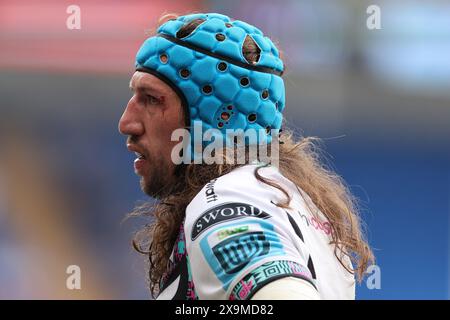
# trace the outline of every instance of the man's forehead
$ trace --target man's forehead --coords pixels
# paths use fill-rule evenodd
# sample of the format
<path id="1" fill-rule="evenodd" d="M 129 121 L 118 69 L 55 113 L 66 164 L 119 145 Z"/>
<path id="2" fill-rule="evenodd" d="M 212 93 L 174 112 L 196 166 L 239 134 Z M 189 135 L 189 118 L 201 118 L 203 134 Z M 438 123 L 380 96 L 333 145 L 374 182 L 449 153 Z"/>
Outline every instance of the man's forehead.
<path id="1" fill-rule="evenodd" d="M 162 81 L 156 77 L 150 74 L 143 72 L 136 71 L 133 75 L 131 79 L 129 84 L 130 88 L 138 90 L 148 90 L 157 91 L 161 93 L 167 92 L 170 88 Z"/>

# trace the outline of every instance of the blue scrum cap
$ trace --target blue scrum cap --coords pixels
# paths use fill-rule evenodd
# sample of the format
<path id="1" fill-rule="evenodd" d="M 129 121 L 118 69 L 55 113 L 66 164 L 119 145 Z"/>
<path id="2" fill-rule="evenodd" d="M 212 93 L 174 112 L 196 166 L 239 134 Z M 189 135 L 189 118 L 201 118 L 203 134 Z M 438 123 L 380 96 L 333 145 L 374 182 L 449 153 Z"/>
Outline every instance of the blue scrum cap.
<path id="1" fill-rule="evenodd" d="M 187 123 L 191 128 L 196 120 L 201 122 L 203 132 L 212 128 L 220 130 L 225 138 L 226 129 L 261 129 L 267 132 L 265 136 L 267 144 L 272 140 L 270 129 L 280 130 L 282 122 L 282 112 L 285 106 L 285 92 L 284 83 L 281 77 L 284 67 L 278 50 L 270 39 L 257 28 L 239 20 L 233 20 L 224 15 L 214 13 L 185 15 L 168 21 L 159 27 L 156 35 L 149 38 L 143 43 L 136 56 L 136 70 L 147 72 L 156 76 L 174 89 L 180 97 L 186 111 Z M 254 63 L 247 61 L 243 52 L 243 44 L 247 37 L 251 37 L 260 51 L 259 59 Z M 198 18 L 201 22 L 191 33 L 186 35 L 179 32 L 180 28 Z"/>

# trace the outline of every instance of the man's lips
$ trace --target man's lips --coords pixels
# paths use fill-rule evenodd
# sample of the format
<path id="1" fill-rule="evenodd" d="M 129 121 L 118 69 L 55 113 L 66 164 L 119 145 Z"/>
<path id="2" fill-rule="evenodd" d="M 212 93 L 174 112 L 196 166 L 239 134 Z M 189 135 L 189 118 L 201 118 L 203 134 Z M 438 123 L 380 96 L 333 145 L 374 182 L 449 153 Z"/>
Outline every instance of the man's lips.
<path id="1" fill-rule="evenodd" d="M 137 158 L 134 161 L 134 167 L 136 174 L 143 176 L 143 169 L 147 161 L 147 159 L 142 151 L 136 146 L 131 144 L 127 144 L 127 148 L 129 151 L 134 152 Z"/>
<path id="2" fill-rule="evenodd" d="M 143 176 L 144 172 L 143 174 L 144 167 L 147 161 L 145 158 L 136 158 L 134 161 L 134 165 L 135 173 L 141 176 Z"/>
<path id="3" fill-rule="evenodd" d="M 130 152 L 134 152 L 137 157 L 140 158 L 146 158 L 143 150 L 137 146 L 132 144 L 127 144 L 127 148 Z"/>

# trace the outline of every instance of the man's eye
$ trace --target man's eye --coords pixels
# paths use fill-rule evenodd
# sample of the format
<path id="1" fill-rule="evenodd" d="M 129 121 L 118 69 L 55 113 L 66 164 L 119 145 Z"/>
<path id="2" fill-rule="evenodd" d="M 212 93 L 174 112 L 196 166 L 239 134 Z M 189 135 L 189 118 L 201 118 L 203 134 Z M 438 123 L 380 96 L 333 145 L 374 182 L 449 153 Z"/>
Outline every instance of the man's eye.
<path id="1" fill-rule="evenodd" d="M 151 95 L 146 95 L 146 99 L 148 104 L 154 105 L 161 104 L 161 100 Z"/>

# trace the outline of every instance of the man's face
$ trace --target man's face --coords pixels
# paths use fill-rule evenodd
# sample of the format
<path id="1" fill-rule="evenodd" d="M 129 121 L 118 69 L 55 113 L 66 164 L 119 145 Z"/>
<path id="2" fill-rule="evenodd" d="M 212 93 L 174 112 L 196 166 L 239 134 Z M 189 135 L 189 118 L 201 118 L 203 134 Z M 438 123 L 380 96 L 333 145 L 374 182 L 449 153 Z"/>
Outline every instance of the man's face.
<path id="1" fill-rule="evenodd" d="M 128 136 L 127 149 L 138 154 L 134 164 L 135 173 L 141 176 L 141 187 L 146 194 L 155 197 L 160 197 L 175 181 L 175 166 L 171 160 L 171 150 L 178 142 L 171 142 L 171 135 L 173 130 L 184 127 L 184 116 L 180 98 L 168 85 L 156 77 L 147 73 L 136 71 L 130 80 L 130 88 L 134 94 L 128 103 L 119 123 L 119 131 L 123 134 Z"/>

